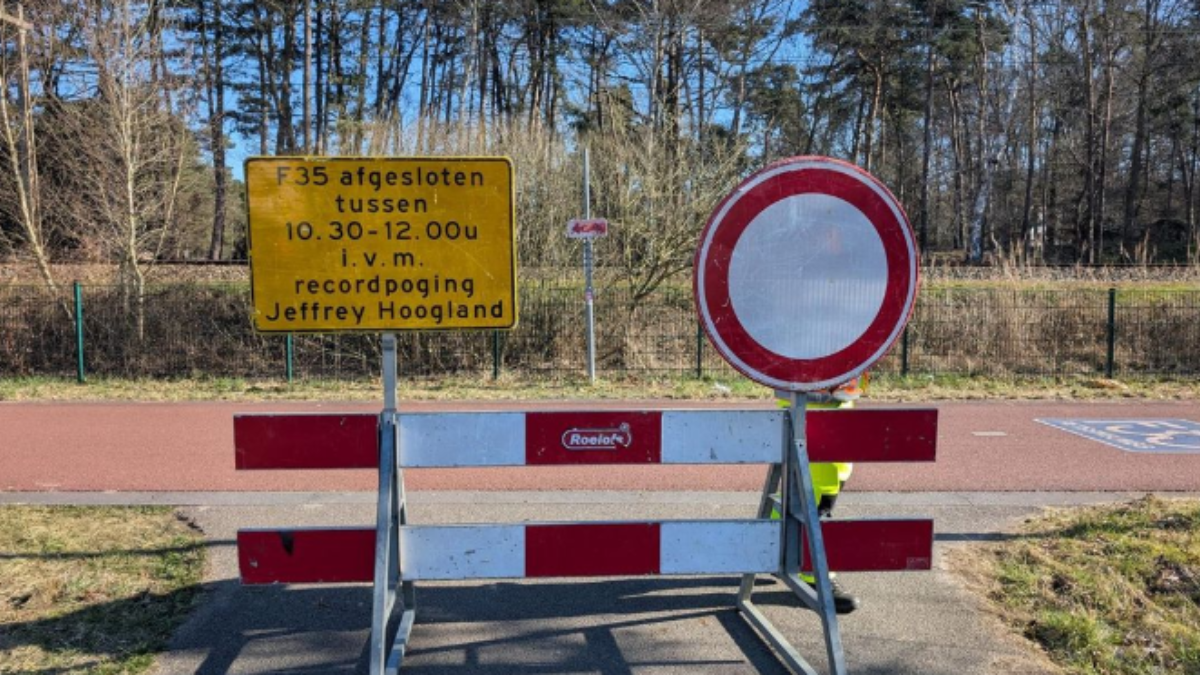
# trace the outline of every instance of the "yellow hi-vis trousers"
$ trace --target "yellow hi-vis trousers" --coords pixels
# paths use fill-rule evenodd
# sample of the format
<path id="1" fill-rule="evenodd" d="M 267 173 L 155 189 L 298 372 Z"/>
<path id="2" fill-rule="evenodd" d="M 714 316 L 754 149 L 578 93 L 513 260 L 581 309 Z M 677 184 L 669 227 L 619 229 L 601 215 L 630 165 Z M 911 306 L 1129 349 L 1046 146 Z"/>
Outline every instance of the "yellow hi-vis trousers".
<path id="1" fill-rule="evenodd" d="M 814 502 L 818 507 L 823 515 L 827 515 L 830 510 L 843 485 L 851 476 L 854 466 L 850 463 L 839 463 L 810 463 L 810 472 L 813 480 L 814 496 Z M 845 402 L 811 403 L 806 406 L 810 410 L 823 409 L 847 409 L 855 407 L 853 401 Z M 801 579 L 810 584 L 814 584 L 814 577 L 806 574 L 800 574 Z M 772 519 L 779 519 L 780 515 L 777 509 L 772 510 Z M 786 406 L 785 402 L 780 401 L 780 406 Z"/>

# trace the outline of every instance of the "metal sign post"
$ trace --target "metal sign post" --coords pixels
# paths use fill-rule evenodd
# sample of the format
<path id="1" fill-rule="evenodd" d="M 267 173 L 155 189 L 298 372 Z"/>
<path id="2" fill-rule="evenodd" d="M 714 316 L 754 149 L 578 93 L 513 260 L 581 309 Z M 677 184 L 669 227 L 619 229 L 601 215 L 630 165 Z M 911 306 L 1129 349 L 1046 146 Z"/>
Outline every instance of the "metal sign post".
<path id="1" fill-rule="evenodd" d="M 593 239 L 608 235 L 608 220 L 591 217 L 590 194 L 590 150 L 584 148 L 583 197 L 584 218 L 570 220 L 567 225 L 566 234 L 569 239 L 583 239 L 583 263 L 585 278 L 585 315 L 586 331 L 587 371 L 590 383 L 595 383 L 595 340 L 594 317 L 594 285 L 593 281 L 594 263 Z"/>
<path id="2" fill-rule="evenodd" d="M 584 240 L 585 306 L 587 337 L 587 371 L 589 382 L 594 384 L 596 379 L 595 368 L 594 300 L 593 275 L 593 238 L 587 236 Z M 591 219 L 590 193 L 590 148 L 584 147 L 584 162 L 583 195 L 585 219 Z"/>
<path id="3" fill-rule="evenodd" d="M 799 576 L 802 563 L 801 542 L 799 529 L 802 524 L 812 562 L 812 571 L 816 585 L 815 607 L 821 616 L 830 671 L 834 673 L 846 673 L 845 658 L 835 611 L 828 563 L 822 530 L 815 502 L 811 495 L 815 495 L 809 460 L 806 418 L 807 393 L 791 393 L 788 421 L 789 434 L 786 466 L 783 517 L 786 544 L 783 577 L 786 584 L 803 597 L 809 597 L 813 591 Z"/>
<path id="4" fill-rule="evenodd" d="M 770 518 L 773 510 L 780 512 L 780 548 L 782 559 L 776 576 L 786 584 L 806 606 L 818 613 L 821 619 L 830 671 L 834 675 L 845 675 L 847 669 L 834 603 L 822 527 L 814 500 L 808 496 L 813 494 L 813 482 L 810 469 L 807 436 L 807 393 L 791 393 L 788 416 L 785 421 L 780 462 L 769 469 L 757 516 L 760 520 Z M 819 675 L 791 643 L 752 601 L 755 574 L 745 574 L 737 598 L 737 606 L 749 622 L 777 652 L 792 671 L 806 675 Z M 815 590 L 799 576 L 805 562 L 803 539 L 807 539 L 810 562 L 816 585 Z"/>
<path id="5" fill-rule="evenodd" d="M 398 672 L 415 619 L 416 602 L 414 582 L 402 580 L 400 570 L 399 527 L 408 524 L 407 506 L 399 443 L 399 415 L 397 409 L 397 345 L 395 333 L 382 334 L 382 374 L 384 393 L 384 408 L 379 418 L 379 482 L 375 539 L 375 554 L 370 666 L 370 675 L 384 675 Z M 401 619 L 398 627 L 391 631 L 393 615 L 398 605 L 401 611 Z"/>

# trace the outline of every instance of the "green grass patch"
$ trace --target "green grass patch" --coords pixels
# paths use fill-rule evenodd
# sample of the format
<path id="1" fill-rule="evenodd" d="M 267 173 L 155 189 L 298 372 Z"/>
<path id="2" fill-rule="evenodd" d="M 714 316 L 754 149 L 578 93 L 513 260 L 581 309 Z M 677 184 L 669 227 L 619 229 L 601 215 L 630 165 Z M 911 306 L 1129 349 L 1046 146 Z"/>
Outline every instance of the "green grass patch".
<path id="1" fill-rule="evenodd" d="M 1125 504 L 1055 511 L 1029 521 L 1012 540 L 986 545 L 963 556 L 961 566 L 1009 624 L 1035 642 L 1068 673 L 1098 675 L 1200 674 L 1200 501 L 1145 498 Z"/>
<path id="2" fill-rule="evenodd" d="M 0 673 L 86 673 L 98 675 L 133 674 L 147 671 L 172 634 L 197 602 L 204 562 L 203 535 L 164 507 L 44 507 L 4 506 L 0 508 Z"/>
<path id="3" fill-rule="evenodd" d="M 171 380 L 92 378 L 82 385 L 69 378 L 32 377 L 28 378 L 0 378 L 0 401 L 131 401 L 154 402 L 191 401 L 377 401 L 382 399 L 382 385 L 378 378 L 366 380 L 299 380 L 290 384 L 281 380 L 254 380 L 235 378 L 206 378 Z M 401 380 L 399 393 L 402 400 L 583 400 L 604 399 L 719 400 L 768 400 L 771 391 L 740 376 L 710 376 L 702 378 L 683 376 L 600 378 L 593 385 L 584 377 L 549 378 L 506 373 L 494 381 L 487 375 Z M 1118 380 L 1090 377 L 1058 378 L 1004 378 L 977 376 L 909 376 L 882 375 L 872 378 L 865 400 L 884 402 L 915 402 L 969 400 L 1190 400 L 1200 397 L 1200 378 L 1135 378 Z"/>

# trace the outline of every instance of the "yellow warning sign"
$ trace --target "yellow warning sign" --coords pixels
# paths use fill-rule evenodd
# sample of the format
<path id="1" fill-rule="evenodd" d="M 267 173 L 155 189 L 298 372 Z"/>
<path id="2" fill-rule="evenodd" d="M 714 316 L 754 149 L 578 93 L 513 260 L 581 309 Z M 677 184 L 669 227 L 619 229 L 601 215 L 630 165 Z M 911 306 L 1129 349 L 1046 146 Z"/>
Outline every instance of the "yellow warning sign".
<path id="1" fill-rule="evenodd" d="M 246 161 L 250 258 L 255 328 L 265 332 L 304 332 L 493 329 L 513 328 L 517 319 L 513 172 L 510 159 L 502 157 L 464 158 L 348 158 L 254 157 Z"/>

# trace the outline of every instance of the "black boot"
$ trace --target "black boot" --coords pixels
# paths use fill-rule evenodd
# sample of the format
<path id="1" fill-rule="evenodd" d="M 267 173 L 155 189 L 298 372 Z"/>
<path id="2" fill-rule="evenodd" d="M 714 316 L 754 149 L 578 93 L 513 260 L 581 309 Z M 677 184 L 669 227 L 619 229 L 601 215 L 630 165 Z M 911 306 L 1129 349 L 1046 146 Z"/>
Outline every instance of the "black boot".
<path id="1" fill-rule="evenodd" d="M 848 614 L 853 612 L 860 607 L 860 600 L 842 587 L 836 578 L 831 578 L 830 580 L 835 612 L 840 615 Z M 815 592 L 815 585 L 811 583 L 808 585 L 813 586 Z"/>

